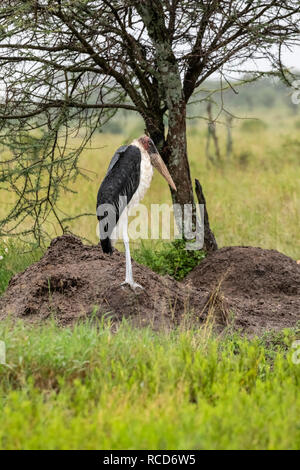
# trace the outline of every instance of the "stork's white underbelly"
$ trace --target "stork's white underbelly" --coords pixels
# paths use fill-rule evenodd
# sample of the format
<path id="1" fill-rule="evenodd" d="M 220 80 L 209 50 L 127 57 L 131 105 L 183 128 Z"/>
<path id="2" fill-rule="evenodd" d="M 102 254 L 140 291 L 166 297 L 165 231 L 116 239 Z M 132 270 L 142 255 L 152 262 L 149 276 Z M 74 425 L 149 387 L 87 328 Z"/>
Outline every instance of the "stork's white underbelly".
<path id="1" fill-rule="evenodd" d="M 138 187 L 134 194 L 132 198 L 129 202 L 127 208 L 128 216 L 132 210 L 144 197 L 146 193 L 150 186 L 153 175 L 153 167 L 151 163 L 149 155 L 139 143 L 137 139 L 132 142 L 132 144 L 140 148 L 141 154 L 140 179 Z M 118 222 L 111 235 L 111 239 L 114 240 L 118 239 L 122 234 L 123 226 L 126 221 L 126 210 L 124 210 L 120 217 Z"/>

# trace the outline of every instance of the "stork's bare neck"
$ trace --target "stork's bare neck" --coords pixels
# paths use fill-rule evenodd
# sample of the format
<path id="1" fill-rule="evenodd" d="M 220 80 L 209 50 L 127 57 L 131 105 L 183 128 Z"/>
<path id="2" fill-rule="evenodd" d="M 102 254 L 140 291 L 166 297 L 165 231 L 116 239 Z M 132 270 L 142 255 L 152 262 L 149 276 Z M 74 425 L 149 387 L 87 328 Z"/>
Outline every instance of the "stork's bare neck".
<path id="1" fill-rule="evenodd" d="M 153 168 L 150 157 L 149 153 L 145 150 L 144 146 L 140 143 L 139 139 L 135 139 L 131 144 L 131 146 L 136 147 L 140 150 L 141 158 L 140 164 L 139 179 L 139 183 L 137 189 L 128 205 L 128 211 L 137 204 L 142 201 L 151 184 L 152 179 L 153 175 Z"/>
<path id="2" fill-rule="evenodd" d="M 137 141 L 145 150 L 149 154 L 151 163 L 159 172 L 163 176 L 174 191 L 177 190 L 174 182 L 166 166 L 155 145 L 151 138 L 143 134 Z"/>

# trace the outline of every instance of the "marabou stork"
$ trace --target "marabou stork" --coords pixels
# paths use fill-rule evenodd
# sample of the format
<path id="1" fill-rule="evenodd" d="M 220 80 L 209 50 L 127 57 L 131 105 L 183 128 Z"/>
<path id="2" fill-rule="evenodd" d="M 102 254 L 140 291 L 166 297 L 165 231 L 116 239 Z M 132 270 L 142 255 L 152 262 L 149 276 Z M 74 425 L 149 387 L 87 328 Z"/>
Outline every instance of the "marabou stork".
<path id="1" fill-rule="evenodd" d="M 110 163 L 105 177 L 99 189 L 97 199 L 97 215 L 99 222 L 99 230 L 101 245 L 104 253 L 113 253 L 112 240 L 116 238 L 116 233 L 120 230 L 124 242 L 126 257 L 126 276 L 125 281 L 120 285 L 127 284 L 134 289 L 138 287 L 143 288 L 139 284 L 135 283 L 133 279 L 128 232 L 128 212 L 141 201 L 150 185 L 153 174 L 153 166 L 157 169 L 166 180 L 171 187 L 176 191 L 176 187 L 168 170 L 152 140 L 146 135 L 134 140 L 130 145 L 122 146 L 115 153 Z"/>

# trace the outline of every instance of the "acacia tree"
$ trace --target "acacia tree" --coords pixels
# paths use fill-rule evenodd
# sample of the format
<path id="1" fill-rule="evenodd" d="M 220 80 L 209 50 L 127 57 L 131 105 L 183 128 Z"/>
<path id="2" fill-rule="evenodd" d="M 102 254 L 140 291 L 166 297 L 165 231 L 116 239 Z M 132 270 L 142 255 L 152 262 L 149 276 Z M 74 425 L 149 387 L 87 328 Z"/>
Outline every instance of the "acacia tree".
<path id="1" fill-rule="evenodd" d="M 186 110 L 196 89 L 217 70 L 229 84 L 226 70 L 239 70 L 246 59 L 269 58 L 275 68 L 284 73 L 280 55 L 282 46 L 294 45 L 299 39 L 299 0 L 277 1 L 247 0 L 122 0 L 2 0 L 0 7 L 0 61 L 1 87 L 0 118 L 2 143 L 10 148 L 12 157 L 2 160 L 1 182 L 8 181 L 17 195 L 16 204 L 4 222 L 15 221 L 9 230 L 14 230 L 23 221 L 23 214 L 34 218 L 33 231 L 36 237 L 41 238 L 41 223 L 52 211 L 64 230 L 68 217 L 61 217 L 56 206 L 60 188 L 67 188 L 68 181 L 79 172 L 78 157 L 82 148 L 91 138 L 94 131 L 121 109 L 138 113 L 143 119 L 147 131 L 158 147 L 178 189 L 178 193 L 172 193 L 173 201 L 180 204 L 193 203 L 193 192 L 187 153 L 186 130 Z M 74 149 L 69 148 L 69 138 L 79 131 L 82 138 L 81 145 Z M 33 137 L 32 130 L 39 130 L 38 137 Z"/>

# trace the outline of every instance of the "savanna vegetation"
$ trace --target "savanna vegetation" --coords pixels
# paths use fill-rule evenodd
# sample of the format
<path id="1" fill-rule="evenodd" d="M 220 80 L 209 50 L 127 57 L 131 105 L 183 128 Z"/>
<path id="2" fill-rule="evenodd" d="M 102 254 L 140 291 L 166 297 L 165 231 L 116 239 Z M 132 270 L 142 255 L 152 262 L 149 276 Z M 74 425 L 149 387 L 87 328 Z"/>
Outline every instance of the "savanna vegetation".
<path id="1" fill-rule="evenodd" d="M 249 245 L 275 249 L 295 259 L 300 259 L 299 218 L 300 108 L 291 102 L 291 81 L 297 77 L 283 66 L 282 51 L 299 43 L 299 2 L 225 1 L 110 1 L 86 0 L 70 1 L 2 0 L 0 8 L 0 157 L 0 296 L 4 293 L 12 276 L 40 258 L 52 238 L 64 232 L 76 233 L 88 243 L 97 243 L 95 208 L 98 188 L 114 151 L 146 131 L 151 136 L 166 162 L 179 191 L 172 193 L 157 173 L 143 204 L 194 203 L 193 182 L 197 177 L 203 186 L 212 228 L 219 245 Z M 293 344 L 300 334 L 299 328 L 266 333 L 260 338 L 245 338 L 229 326 L 218 336 L 209 320 L 199 328 L 181 326 L 172 331 L 153 332 L 150 328 L 132 329 L 125 321 L 117 326 L 108 315 L 100 321 L 95 313 L 88 321 L 66 328 L 58 328 L 52 318 L 40 326 L 10 319 L 0 322 L 0 449 L 300 449 L 300 366 Z M 192 255 L 183 250 L 181 241 L 164 240 L 133 242 L 135 259 L 162 274 L 181 280 L 206 255 L 202 250 Z M 256 81 L 262 75 L 254 61 L 263 57 L 273 66 L 268 79 Z M 246 70 L 250 58 L 254 63 L 254 70 Z"/>
<path id="2" fill-rule="evenodd" d="M 208 324 L 201 330 L 178 331 L 158 334 L 150 330 L 132 330 L 124 323 L 115 334 L 111 333 L 109 321 L 97 324 L 93 322 L 59 330 L 52 322 L 38 329 L 20 323 L 12 328 L 8 323 L 0 324 L 0 337 L 6 341 L 8 366 L 0 366 L 0 449 L 300 449 L 299 423 L 300 401 L 299 395 L 300 367 L 293 363 L 293 351 L 290 346 L 298 331 L 288 330 L 278 334 L 269 334 L 260 339 L 247 340 L 229 333 L 221 338 L 211 336 Z"/>
<path id="3" fill-rule="evenodd" d="M 0 448 L 9 449 L 300 449 L 299 420 L 300 404 L 299 393 L 300 367 L 292 361 L 293 341 L 300 337 L 297 329 L 265 334 L 262 338 L 245 339 L 229 330 L 219 336 L 213 335 L 209 323 L 196 330 L 179 329 L 173 332 L 155 333 L 148 329 L 132 330 L 125 322 L 113 335 L 109 317 L 100 324 L 93 320 L 74 328 L 58 329 L 52 321 L 41 327 L 31 327 L 21 322 L 13 325 L 8 321 L 0 323 L 0 339 L 6 343 L 7 365 L 0 365 Z M 201 179 L 207 199 L 212 227 L 220 246 L 234 244 L 253 245 L 276 249 L 294 258 L 299 258 L 299 208 L 298 176 L 300 156 L 299 115 L 286 107 L 256 108 L 253 112 L 243 106 L 235 111 L 261 120 L 234 120 L 232 129 L 233 149 L 230 156 L 226 158 L 226 126 L 216 125 L 223 161 L 214 163 L 206 161 L 207 123 L 200 119 L 188 127 L 188 142 L 192 175 Z M 127 142 L 143 131 L 140 122 L 120 116 L 105 131 L 95 136 L 91 147 L 83 152 L 80 163 L 88 178 L 77 181 L 73 188 L 77 193 L 63 193 L 60 207 L 75 215 L 77 211 L 94 212 L 96 190 L 112 154 L 118 145 Z M 144 241 L 142 246 L 135 242 L 135 258 L 160 272 L 180 273 L 181 267 L 187 265 L 179 255 L 176 265 L 176 246 L 160 241 L 154 242 Z M 26 253 L 21 240 L 6 239 L 1 242 L 0 287 L 3 293 L 12 274 L 23 269 L 41 256 L 41 248 Z M 97 241 L 95 219 L 89 216 L 70 222 L 70 229 L 93 242 Z M 159 175 L 155 175 L 154 182 L 146 198 L 146 204 L 168 202 L 170 197 L 168 189 Z M 1 192 L 2 215 L 11 202 L 11 194 Z M 55 236 L 55 227 L 48 224 L 51 236 Z"/>

